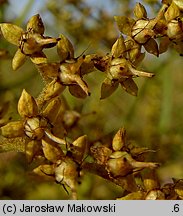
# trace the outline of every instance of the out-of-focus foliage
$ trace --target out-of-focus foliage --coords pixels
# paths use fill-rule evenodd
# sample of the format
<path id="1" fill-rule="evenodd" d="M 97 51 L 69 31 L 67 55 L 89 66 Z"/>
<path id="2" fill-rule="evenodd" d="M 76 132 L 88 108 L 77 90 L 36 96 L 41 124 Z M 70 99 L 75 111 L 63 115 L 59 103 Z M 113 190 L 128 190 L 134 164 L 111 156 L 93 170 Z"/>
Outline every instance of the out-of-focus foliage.
<path id="1" fill-rule="evenodd" d="M 0 1 L 0 22 L 12 24 L 1 24 L 0 47 L 0 123 L 2 134 L 1 140 L 0 169 L 1 178 L 0 187 L 0 199 L 69 199 L 72 192 L 72 198 L 89 199 L 182 199 L 182 162 L 183 118 L 182 109 L 183 105 L 182 86 L 183 75 L 182 70 L 182 41 L 183 34 L 182 7 L 176 0 L 166 1 L 145 0 L 135 6 L 134 1 L 127 0 L 123 1 L 119 0 L 103 2 L 101 6 L 84 0 L 50 0 L 36 13 L 40 13 L 43 20 L 44 26 L 39 16 L 27 17 L 25 12 L 22 21 L 29 19 L 29 22 L 16 22 L 20 17 L 10 20 L 7 13 L 9 5 L 7 1 Z M 154 78 L 148 79 L 139 76 L 151 77 L 155 74 Z M 77 189 L 77 195 L 75 190 L 77 182 L 80 182 Z M 7 41 L 18 46 L 18 52 L 15 46 L 11 45 Z M 158 167 L 157 172 L 150 170 Z"/>

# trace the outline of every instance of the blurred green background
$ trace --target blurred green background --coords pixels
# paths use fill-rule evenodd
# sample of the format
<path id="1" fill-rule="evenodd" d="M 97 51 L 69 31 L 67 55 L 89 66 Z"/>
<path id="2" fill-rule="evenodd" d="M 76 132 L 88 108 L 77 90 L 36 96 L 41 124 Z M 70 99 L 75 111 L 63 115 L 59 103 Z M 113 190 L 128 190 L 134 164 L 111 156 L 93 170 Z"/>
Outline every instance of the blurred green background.
<path id="1" fill-rule="evenodd" d="M 71 109 L 79 110 L 83 114 L 95 112 L 97 114 L 92 114 L 82 118 L 79 123 L 84 129 L 84 133 L 88 135 L 92 141 L 96 139 L 102 134 L 113 134 L 122 126 L 126 127 L 128 139 L 132 142 L 140 146 L 149 147 L 157 152 L 151 153 L 148 159 L 153 161 L 160 162 L 161 166 L 158 172 L 162 183 L 170 182 L 172 178 L 182 178 L 183 174 L 182 164 L 183 138 L 183 85 L 182 58 L 173 50 L 169 49 L 167 53 L 163 54 L 158 58 L 147 54 L 141 66 L 144 70 L 155 73 L 157 75 L 151 79 L 139 78 L 135 80 L 138 85 L 139 89 L 138 97 L 134 97 L 126 93 L 120 88 L 111 96 L 104 100 L 100 100 L 100 90 L 101 84 L 105 75 L 97 71 L 85 76 L 91 90 L 91 96 L 83 100 L 75 98 L 66 91 L 64 92 Z M 41 1 L 25 0 L 20 4 L 19 0 L 6 1 L 0 0 L 0 22 L 10 22 L 25 28 L 28 19 L 33 15 L 39 13 L 43 20 L 46 29 L 45 35 L 57 37 L 61 33 L 65 34 L 72 42 L 75 48 L 75 56 L 77 57 L 85 50 L 85 54 L 94 53 L 105 54 L 110 51 L 112 45 L 120 34 L 113 19 L 113 15 L 120 15 L 133 16 L 133 8 L 135 4 L 135 0 L 103 0 L 99 1 L 93 0 L 57 0 Z M 31 174 L 31 168 L 27 165 L 23 154 L 14 152 L 0 153 L 0 199 L 68 199 L 69 197 L 62 187 L 54 183 L 47 182 Z M 7 118 L 18 119 L 16 108 L 22 89 L 24 88 L 35 97 L 39 94 L 42 89 L 43 85 L 41 78 L 33 64 L 28 60 L 18 71 L 14 72 L 11 67 L 11 60 L 14 55 L 16 48 L 0 37 L 0 50 L 7 50 L 7 54 L 0 56 L 0 97 L 2 104 L 7 101 L 10 101 Z M 121 196 L 122 192 L 120 188 L 98 177 L 89 174 L 84 177 L 79 188 L 79 199 L 113 199 Z M 139 1 L 144 4 L 148 12 L 148 15 L 151 19 L 156 13 L 160 7 L 160 1 L 152 0 Z M 58 57 L 54 48 L 45 51 L 51 61 L 58 61 Z"/>

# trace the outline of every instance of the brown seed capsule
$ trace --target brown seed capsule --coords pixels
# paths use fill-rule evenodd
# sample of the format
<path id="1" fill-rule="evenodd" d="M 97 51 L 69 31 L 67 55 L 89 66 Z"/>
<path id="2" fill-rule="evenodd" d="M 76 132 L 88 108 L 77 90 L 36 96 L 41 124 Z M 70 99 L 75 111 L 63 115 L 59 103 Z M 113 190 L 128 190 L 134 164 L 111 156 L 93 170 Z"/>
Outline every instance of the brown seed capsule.
<path id="1" fill-rule="evenodd" d="M 132 29 L 132 36 L 136 42 L 137 41 L 139 44 L 143 44 L 146 43 L 153 35 L 154 37 L 154 31 L 152 29 L 151 22 L 153 22 L 153 20 L 148 20 L 140 19 L 139 21 L 138 19 Z"/>
<path id="2" fill-rule="evenodd" d="M 76 189 L 77 180 L 78 176 L 77 166 L 75 162 L 74 162 L 70 159 L 69 158 L 65 158 L 64 161 L 58 160 L 56 164 L 55 171 L 55 178 L 57 182 L 65 184 L 70 187 L 72 191 L 75 191 Z"/>
<path id="3" fill-rule="evenodd" d="M 107 171 L 115 177 L 123 177 L 127 175 L 132 173 L 133 171 L 133 167 L 128 161 L 125 156 L 127 154 L 124 152 L 116 152 L 112 154 L 111 154 L 110 158 L 112 158 L 107 161 Z"/>
<path id="4" fill-rule="evenodd" d="M 44 131 L 48 124 L 48 121 L 47 123 L 46 119 L 39 117 L 33 117 L 31 118 L 27 118 L 25 122 L 24 127 L 25 133 L 29 138 L 39 140 L 44 136 Z"/>
<path id="5" fill-rule="evenodd" d="M 128 162 L 126 159 L 127 158 L 119 158 L 117 159 L 112 159 L 108 160 L 107 165 L 107 169 L 110 174 L 112 174 L 112 176 L 117 177 L 123 177 L 127 175 L 132 173 L 133 172 L 133 168 Z"/>

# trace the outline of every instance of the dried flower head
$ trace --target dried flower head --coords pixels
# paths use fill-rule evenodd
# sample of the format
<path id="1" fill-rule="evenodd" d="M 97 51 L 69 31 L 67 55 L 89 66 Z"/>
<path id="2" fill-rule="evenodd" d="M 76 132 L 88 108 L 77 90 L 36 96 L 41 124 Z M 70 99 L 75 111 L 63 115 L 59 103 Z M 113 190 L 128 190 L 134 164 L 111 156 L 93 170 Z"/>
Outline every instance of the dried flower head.
<path id="1" fill-rule="evenodd" d="M 13 59 L 12 64 L 13 70 L 17 70 L 20 66 L 22 66 L 26 59 L 26 56 L 29 56 L 33 62 L 34 63 L 36 64 L 48 62 L 47 61 L 45 54 L 41 51 L 45 48 L 49 48 L 52 47 L 56 45 L 59 39 L 48 37 L 43 36 L 44 32 L 44 26 L 41 18 L 39 14 L 32 16 L 28 22 L 27 25 L 26 31 L 25 31 L 21 28 L 13 24 L 5 23 L 0 24 L 0 27 L 3 35 L 7 41 L 19 47 Z"/>

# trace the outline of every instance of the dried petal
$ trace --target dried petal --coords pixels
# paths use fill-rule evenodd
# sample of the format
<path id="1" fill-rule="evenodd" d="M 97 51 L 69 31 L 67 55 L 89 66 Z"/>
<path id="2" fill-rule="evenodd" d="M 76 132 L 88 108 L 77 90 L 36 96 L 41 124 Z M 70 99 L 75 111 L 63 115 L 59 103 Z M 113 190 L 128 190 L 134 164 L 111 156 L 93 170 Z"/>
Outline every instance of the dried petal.
<path id="1" fill-rule="evenodd" d="M 13 56 L 12 65 L 13 70 L 16 70 L 23 65 L 26 59 L 26 55 L 23 54 L 19 48 L 17 51 L 17 53 L 16 51 L 14 58 Z"/>
<path id="2" fill-rule="evenodd" d="M 44 34 L 44 25 L 41 18 L 39 14 L 35 14 L 37 15 L 32 16 L 29 20 L 27 24 L 27 31 L 32 30 L 37 33 L 42 34 L 40 35 Z"/>
<path id="3" fill-rule="evenodd" d="M 73 144 L 73 146 L 71 150 L 72 151 L 72 155 L 75 161 L 79 163 L 81 163 L 86 152 L 87 148 L 87 137 L 88 136 L 85 135 L 81 136 L 75 140 L 72 144 Z"/>
<path id="4" fill-rule="evenodd" d="M 159 55 L 158 45 L 157 45 L 156 41 L 152 38 L 150 38 L 144 45 L 144 47 L 148 53 L 150 53 L 158 57 Z"/>
<path id="5" fill-rule="evenodd" d="M 162 38 L 162 40 L 160 41 L 159 48 L 159 54 L 161 54 L 167 51 L 170 43 L 170 41 L 168 37 L 166 37 Z"/>
<path id="6" fill-rule="evenodd" d="M 36 102 L 32 96 L 26 92 L 25 88 L 22 92 L 21 96 L 18 102 L 18 111 L 21 117 L 30 117 L 38 115 L 38 108 Z"/>
<path id="7" fill-rule="evenodd" d="M 173 1 L 170 6 L 168 8 L 164 15 L 166 20 L 169 22 L 170 21 L 178 17 L 179 17 L 180 13 L 180 11 L 177 5 L 177 3 L 176 5 Z"/>
<path id="8" fill-rule="evenodd" d="M 123 128 L 119 129 L 118 131 L 115 135 L 112 142 L 112 146 L 114 150 L 114 151 L 118 151 L 122 149 L 125 145 L 126 132 L 127 131 Z"/>
<path id="9" fill-rule="evenodd" d="M 108 97 L 118 88 L 119 82 L 117 81 L 113 81 L 108 78 L 106 78 L 103 82 L 101 88 L 101 98 L 99 99 L 104 99 Z"/>
<path id="10" fill-rule="evenodd" d="M 4 126 L 2 127 L 1 128 L 1 132 L 3 136 L 9 138 L 20 137 L 24 135 L 24 129 L 23 122 L 19 121 L 14 121 L 16 122 L 10 122 Z"/>
<path id="11" fill-rule="evenodd" d="M 53 142 L 49 141 L 48 143 L 46 140 L 42 140 L 42 144 L 44 155 L 46 158 L 47 159 L 52 162 L 55 163 L 57 160 L 62 158 L 63 157 L 63 153 L 61 149 L 59 148 L 58 147 L 58 146 L 53 144 Z"/>
<path id="12" fill-rule="evenodd" d="M 117 24 L 119 29 L 122 33 L 126 35 L 131 36 L 131 29 L 135 22 L 136 21 L 132 19 L 125 16 L 114 16 L 114 18 Z"/>
<path id="13" fill-rule="evenodd" d="M 50 103 L 49 101 L 49 103 L 44 110 L 42 114 L 43 116 L 49 120 L 49 123 L 53 123 L 56 119 L 60 109 L 61 103 L 61 101 L 59 97 L 54 98 Z"/>
<path id="14" fill-rule="evenodd" d="M 26 144 L 25 152 L 27 161 L 29 162 L 27 163 L 31 163 L 35 156 L 38 155 L 39 151 L 40 152 L 41 143 L 40 142 L 36 140 L 33 140 L 29 142 Z"/>
<path id="15" fill-rule="evenodd" d="M 42 165 L 41 165 L 37 167 L 33 170 L 33 174 L 34 173 L 38 175 L 46 178 L 46 179 L 54 181 L 54 165 L 44 164 Z"/>
<path id="16" fill-rule="evenodd" d="M 136 3 L 134 10 L 134 14 L 137 18 L 138 19 L 147 18 L 147 13 L 145 7 L 140 3 Z"/>
<path id="17" fill-rule="evenodd" d="M 123 89 L 130 94 L 134 96 L 137 96 L 138 90 L 138 88 L 136 84 L 133 80 L 132 78 L 128 78 L 126 79 L 122 82 L 120 83 Z"/>
<path id="18" fill-rule="evenodd" d="M 74 48 L 72 44 L 65 36 L 61 34 L 59 37 L 60 37 L 60 41 L 57 44 L 57 51 L 60 58 L 61 63 L 62 62 L 66 60 L 66 59 L 70 59 L 74 58 Z"/>
<path id="19" fill-rule="evenodd" d="M 81 98 L 83 99 L 87 97 L 87 96 L 86 92 L 79 86 L 77 85 L 70 85 L 69 87 L 69 91 L 74 97 Z"/>
<path id="20" fill-rule="evenodd" d="M 37 65 L 40 64 L 44 64 L 42 63 L 46 64 L 47 62 L 47 58 L 45 54 L 41 51 L 39 52 L 35 52 L 37 53 L 32 54 L 30 58 L 33 63 Z"/>
<path id="21" fill-rule="evenodd" d="M 19 42 L 21 37 L 23 33 L 23 29 L 15 25 L 7 23 L 2 23 L 1 25 L 0 23 L 1 30 L 4 37 L 7 41 L 15 45 L 19 46 Z"/>
<path id="22" fill-rule="evenodd" d="M 125 45 L 123 36 L 121 35 L 116 41 L 113 45 L 111 51 L 112 56 L 116 58 L 120 57 L 124 57 L 123 56 L 126 50 L 126 46 Z"/>

